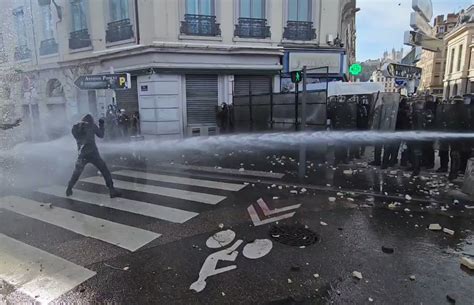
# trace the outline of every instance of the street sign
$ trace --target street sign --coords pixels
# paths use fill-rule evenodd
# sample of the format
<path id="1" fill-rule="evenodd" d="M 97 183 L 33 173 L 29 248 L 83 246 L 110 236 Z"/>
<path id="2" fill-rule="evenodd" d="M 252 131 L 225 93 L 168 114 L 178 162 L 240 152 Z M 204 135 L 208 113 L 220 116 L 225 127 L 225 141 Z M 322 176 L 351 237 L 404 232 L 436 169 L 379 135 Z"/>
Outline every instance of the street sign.
<path id="1" fill-rule="evenodd" d="M 349 69 L 349 73 L 354 76 L 355 76 L 359 75 L 362 71 L 362 67 L 361 64 L 357 63 L 355 63 L 351 65 Z"/>
<path id="2" fill-rule="evenodd" d="M 407 84 L 407 80 L 405 79 L 400 79 L 398 78 L 394 80 L 396 87 L 405 87 Z"/>
<path id="3" fill-rule="evenodd" d="M 301 82 L 303 77 L 302 76 L 302 72 L 300 71 L 291 71 L 291 80 L 293 83 L 297 83 Z"/>
<path id="4" fill-rule="evenodd" d="M 412 12 L 410 16 L 410 25 L 413 29 L 431 37 L 433 36 L 433 27 L 417 12 Z"/>
<path id="5" fill-rule="evenodd" d="M 426 50 L 428 50 L 434 52 L 440 52 L 443 50 L 444 46 L 443 40 L 432 37 L 419 32 L 411 31 L 406 31 L 404 35 L 404 44 L 410 45 L 413 46 L 419 46 Z"/>
<path id="6" fill-rule="evenodd" d="M 128 73 L 120 73 L 118 74 L 108 74 L 88 75 L 84 75 L 79 77 L 74 83 L 79 89 L 84 90 L 88 90 L 111 89 L 115 90 L 120 89 L 131 89 L 131 75 Z"/>
<path id="7" fill-rule="evenodd" d="M 417 12 L 428 22 L 430 22 L 433 16 L 433 8 L 432 1 L 430 0 L 412 0 L 412 7 L 415 12 Z"/>
<path id="8" fill-rule="evenodd" d="M 384 76 L 391 78 L 406 79 L 420 79 L 422 71 L 422 69 L 414 66 L 405 65 L 390 63 L 384 65 L 382 70 L 384 74 Z"/>

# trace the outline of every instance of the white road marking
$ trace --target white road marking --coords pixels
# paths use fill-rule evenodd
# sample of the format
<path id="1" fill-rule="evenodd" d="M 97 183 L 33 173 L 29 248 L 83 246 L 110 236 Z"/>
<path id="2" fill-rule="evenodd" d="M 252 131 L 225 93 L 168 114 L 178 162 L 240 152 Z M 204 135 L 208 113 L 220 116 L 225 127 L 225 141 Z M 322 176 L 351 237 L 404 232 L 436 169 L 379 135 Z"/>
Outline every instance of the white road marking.
<path id="1" fill-rule="evenodd" d="M 241 184 L 226 183 L 222 182 L 206 180 L 195 179 L 184 177 L 173 176 L 148 173 L 137 171 L 125 170 L 117 171 L 112 174 L 118 175 L 149 180 L 187 185 L 209 188 L 230 191 L 239 191 L 245 187 L 245 185 Z"/>
<path id="2" fill-rule="evenodd" d="M 250 176 L 268 178 L 274 178 L 279 179 L 283 178 L 285 174 L 279 173 L 275 173 L 262 171 L 248 170 L 240 171 L 239 169 L 227 168 L 219 168 L 193 165 L 173 164 L 174 165 L 161 163 L 157 166 L 168 168 L 176 169 L 193 170 L 205 172 L 218 173 L 237 175 L 246 176 Z"/>
<path id="3" fill-rule="evenodd" d="M 42 193 L 51 195 L 62 198 L 67 198 L 92 204 L 106 207 L 114 209 L 164 220 L 176 223 L 183 223 L 200 214 L 197 213 L 154 204 L 122 198 L 114 198 L 112 199 L 106 194 L 93 193 L 75 189 L 73 195 L 69 197 L 65 196 L 64 188 L 60 186 L 54 186 L 43 188 L 37 190 Z"/>
<path id="4" fill-rule="evenodd" d="M 27 295 L 32 298 L 37 302 L 46 304 L 59 297 L 95 275 L 96 273 L 58 257 L 41 250 L 18 241 L 0 233 L 0 279 L 15 287 L 18 291 Z"/>
<path id="5" fill-rule="evenodd" d="M 277 208 L 273 210 L 270 210 L 270 209 L 267 205 L 264 200 L 260 198 L 257 201 L 258 204 L 262 210 L 265 216 L 268 216 L 279 213 L 297 209 L 301 207 L 301 204 L 293 205 L 281 208 Z"/>
<path id="6" fill-rule="evenodd" d="M 22 215 L 42 221 L 71 231 L 82 235 L 100 240 L 123 248 L 131 251 L 135 251 L 162 235 L 160 234 L 116 223 L 62 208 L 56 207 L 51 208 L 46 205 L 42 206 L 44 204 L 32 200 L 14 196 L 0 198 L 0 207 Z"/>
<path id="7" fill-rule="evenodd" d="M 215 205 L 227 198 L 224 196 L 214 195 L 210 194 L 188 191 L 170 188 L 148 185 L 124 181 L 118 180 L 114 180 L 114 186 L 120 189 L 149 193 L 169 197 L 193 201 L 208 204 Z M 97 184 L 103 184 L 103 177 L 89 177 L 91 178 L 82 179 L 81 181 Z"/>
<path id="8" fill-rule="evenodd" d="M 263 220 L 260 219 L 255 209 L 252 204 L 248 209 L 247 209 L 252 221 L 254 225 L 254 226 L 258 226 L 263 225 L 274 222 L 293 217 L 295 214 L 295 212 L 284 214 L 283 215 Z"/>

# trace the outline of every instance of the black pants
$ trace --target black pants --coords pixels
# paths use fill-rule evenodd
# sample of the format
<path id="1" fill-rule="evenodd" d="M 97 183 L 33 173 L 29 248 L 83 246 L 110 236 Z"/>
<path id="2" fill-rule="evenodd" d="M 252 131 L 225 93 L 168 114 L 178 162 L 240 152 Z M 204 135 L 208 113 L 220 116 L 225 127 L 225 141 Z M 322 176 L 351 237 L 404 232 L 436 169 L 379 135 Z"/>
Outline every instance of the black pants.
<path id="1" fill-rule="evenodd" d="M 347 163 L 348 161 L 348 148 L 345 146 L 341 145 L 337 145 L 334 152 L 335 154 L 335 163 L 338 164 L 342 162 L 343 163 Z"/>
<path id="2" fill-rule="evenodd" d="M 384 146 L 379 145 L 375 145 L 374 150 L 374 162 L 376 165 L 380 165 L 382 160 L 382 147 Z"/>
<path id="3" fill-rule="evenodd" d="M 434 167 L 435 159 L 435 152 L 433 146 L 434 143 L 432 142 L 423 142 L 422 155 L 423 155 L 422 159 L 423 159 L 422 165 L 428 167 L 426 168 L 430 168 Z"/>
<path id="4" fill-rule="evenodd" d="M 85 167 L 89 163 L 90 163 L 97 167 L 102 174 L 104 178 L 106 185 L 109 189 L 113 188 L 113 182 L 111 174 L 106 164 L 101 157 L 98 152 L 88 154 L 84 155 L 79 155 L 75 165 L 75 168 L 71 178 L 68 184 L 68 188 L 72 189 L 77 182 Z"/>
<path id="5" fill-rule="evenodd" d="M 451 162 L 451 166 L 449 175 L 449 179 L 452 180 L 456 179 L 458 177 L 459 171 L 461 167 L 461 155 L 460 151 L 455 148 L 451 148 L 451 154 L 450 152 Z"/>
<path id="6" fill-rule="evenodd" d="M 384 150 L 383 159 L 382 165 L 387 166 L 393 166 L 397 164 L 398 162 L 398 156 L 400 144 L 399 142 L 395 143 L 391 143 L 384 146 Z"/>

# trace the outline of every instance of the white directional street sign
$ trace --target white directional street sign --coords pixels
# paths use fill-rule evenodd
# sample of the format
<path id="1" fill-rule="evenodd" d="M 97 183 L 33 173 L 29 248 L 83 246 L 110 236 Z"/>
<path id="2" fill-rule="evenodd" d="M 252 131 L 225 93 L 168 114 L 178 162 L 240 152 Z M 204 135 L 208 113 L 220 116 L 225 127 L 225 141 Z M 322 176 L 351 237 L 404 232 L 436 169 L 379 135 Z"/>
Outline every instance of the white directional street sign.
<path id="1" fill-rule="evenodd" d="M 433 16 L 433 8 L 432 1 L 430 0 L 412 0 L 412 7 L 414 11 L 419 13 L 427 22 L 430 22 Z"/>
<path id="2" fill-rule="evenodd" d="M 411 31 L 406 31 L 404 37 L 404 44 L 414 46 L 419 46 L 426 50 L 427 50 L 435 52 L 440 52 L 442 51 L 444 46 L 443 41 L 443 40 L 432 37 L 419 32 Z"/>
<path id="3" fill-rule="evenodd" d="M 412 12 L 410 18 L 410 26 L 415 30 L 421 32 L 426 35 L 432 37 L 434 31 L 432 26 L 417 12 Z"/>

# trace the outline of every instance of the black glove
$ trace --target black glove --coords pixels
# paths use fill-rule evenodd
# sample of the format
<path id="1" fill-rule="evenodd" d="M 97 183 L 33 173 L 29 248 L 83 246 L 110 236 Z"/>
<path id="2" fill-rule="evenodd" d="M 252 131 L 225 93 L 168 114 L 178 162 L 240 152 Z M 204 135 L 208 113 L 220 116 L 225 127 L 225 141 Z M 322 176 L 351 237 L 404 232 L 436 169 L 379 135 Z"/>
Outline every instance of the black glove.
<path id="1" fill-rule="evenodd" d="M 105 122 L 104 119 L 100 118 L 102 119 L 99 119 L 99 125 L 102 126 L 106 123 Z"/>

